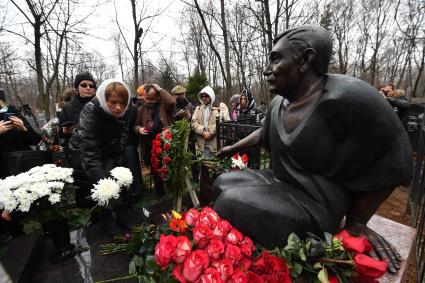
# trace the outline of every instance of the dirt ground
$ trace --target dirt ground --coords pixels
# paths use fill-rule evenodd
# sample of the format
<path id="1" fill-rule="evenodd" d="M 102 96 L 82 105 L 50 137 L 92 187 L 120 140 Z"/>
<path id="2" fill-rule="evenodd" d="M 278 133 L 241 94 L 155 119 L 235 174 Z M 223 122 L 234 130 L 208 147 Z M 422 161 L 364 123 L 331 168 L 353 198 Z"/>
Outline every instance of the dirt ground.
<path id="1" fill-rule="evenodd" d="M 409 188 L 403 187 L 398 187 L 390 196 L 380 207 L 377 213 L 379 215 L 408 226 L 412 226 L 410 216 L 406 214 L 407 200 L 410 190 Z M 408 260 L 408 265 L 406 273 L 402 282 L 405 283 L 411 283 L 416 282 L 416 261 L 415 254 L 412 250 L 411 256 Z"/>

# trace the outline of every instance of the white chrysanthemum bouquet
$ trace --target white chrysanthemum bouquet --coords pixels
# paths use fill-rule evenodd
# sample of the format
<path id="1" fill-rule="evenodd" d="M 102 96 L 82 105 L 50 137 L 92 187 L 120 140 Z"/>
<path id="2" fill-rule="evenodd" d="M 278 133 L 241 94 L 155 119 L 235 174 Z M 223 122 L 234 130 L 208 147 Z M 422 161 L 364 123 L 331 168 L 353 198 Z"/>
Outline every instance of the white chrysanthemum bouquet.
<path id="1" fill-rule="evenodd" d="M 97 184 L 94 185 L 91 196 L 93 200 L 97 202 L 99 206 L 104 206 L 108 205 L 109 201 L 112 199 L 118 199 L 121 191 L 121 187 L 129 187 L 133 181 L 133 176 L 131 172 L 128 168 L 122 167 L 116 167 L 110 171 L 111 177 L 106 178 L 99 180 Z"/>
<path id="2" fill-rule="evenodd" d="M 58 167 L 53 164 L 47 164 L 45 165 L 35 167 L 26 172 L 0 180 L 0 209 L 10 212 L 17 210 L 24 212 L 28 212 L 33 204 L 44 199 L 48 200 L 52 204 L 60 202 L 62 191 L 66 183 L 73 183 L 73 169 L 69 168 Z"/>

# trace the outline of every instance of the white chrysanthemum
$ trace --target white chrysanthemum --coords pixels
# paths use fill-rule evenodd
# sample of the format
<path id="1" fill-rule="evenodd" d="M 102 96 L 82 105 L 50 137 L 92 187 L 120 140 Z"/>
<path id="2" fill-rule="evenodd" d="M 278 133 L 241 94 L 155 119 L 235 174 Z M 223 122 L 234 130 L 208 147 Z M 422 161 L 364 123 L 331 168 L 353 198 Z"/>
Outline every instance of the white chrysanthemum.
<path id="1" fill-rule="evenodd" d="M 118 184 L 121 186 L 130 186 L 133 181 L 133 176 L 131 172 L 128 168 L 122 167 L 116 167 L 110 171 L 111 175 L 116 179 Z"/>
<path id="2" fill-rule="evenodd" d="M 110 199 L 117 199 L 119 196 L 120 190 L 120 186 L 117 182 L 110 178 L 100 179 L 99 181 L 94 187 L 91 191 L 92 191 L 92 199 L 98 202 L 99 205 L 107 205 Z"/>
<path id="3" fill-rule="evenodd" d="M 16 199 L 14 196 L 12 191 L 8 190 L 1 190 L 0 195 L 0 207 L 8 211 L 12 211 L 16 208 L 18 204 Z"/>
<path id="4" fill-rule="evenodd" d="M 52 193 L 48 199 L 52 204 L 54 204 L 60 202 L 60 199 L 61 195 L 56 193 L 53 193 L 53 195 Z"/>
<path id="5" fill-rule="evenodd" d="M 35 193 L 40 197 L 42 197 L 50 194 L 51 192 L 51 191 L 47 182 L 39 182 L 31 185 L 30 190 Z"/>
<path id="6" fill-rule="evenodd" d="M 52 189 L 57 189 L 61 190 L 63 189 L 65 184 L 62 182 L 55 181 L 51 181 L 47 183 L 48 187 Z"/>

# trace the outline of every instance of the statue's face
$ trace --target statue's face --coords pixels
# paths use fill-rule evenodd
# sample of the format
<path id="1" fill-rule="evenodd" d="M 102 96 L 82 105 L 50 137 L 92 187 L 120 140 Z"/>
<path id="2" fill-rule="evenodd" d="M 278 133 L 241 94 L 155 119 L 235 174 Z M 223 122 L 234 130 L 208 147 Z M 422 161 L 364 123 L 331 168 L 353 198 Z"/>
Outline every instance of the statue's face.
<path id="1" fill-rule="evenodd" d="M 282 38 L 274 45 L 269 57 L 269 61 L 263 73 L 266 77 L 266 79 L 269 84 L 269 88 L 270 92 L 282 95 L 288 95 L 295 86 L 297 86 L 300 80 L 300 71 L 299 73 L 300 61 L 296 57 L 290 46 L 289 40 Z"/>

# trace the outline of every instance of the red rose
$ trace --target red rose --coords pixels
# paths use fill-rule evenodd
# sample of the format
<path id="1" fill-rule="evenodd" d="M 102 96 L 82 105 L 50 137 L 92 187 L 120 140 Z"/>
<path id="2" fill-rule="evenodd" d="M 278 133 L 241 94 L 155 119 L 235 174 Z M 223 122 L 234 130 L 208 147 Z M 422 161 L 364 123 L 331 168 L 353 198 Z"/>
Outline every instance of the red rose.
<path id="1" fill-rule="evenodd" d="M 188 225 L 193 227 L 197 225 L 200 213 L 199 212 L 199 211 L 193 208 L 191 208 L 185 215 L 185 220 Z"/>
<path id="2" fill-rule="evenodd" d="M 199 248 L 203 249 L 207 247 L 209 243 L 212 236 L 212 230 L 207 226 L 203 224 L 198 224 L 197 226 L 193 228 L 193 237 L 194 241 L 199 247 Z"/>
<path id="3" fill-rule="evenodd" d="M 253 272 L 250 271 L 246 273 L 247 281 L 250 283 L 263 283 L 264 281 L 260 276 Z M 269 283 L 284 283 L 284 281 L 272 281 Z M 269 282 L 268 280 L 267 282 Z"/>
<path id="4" fill-rule="evenodd" d="M 168 172 L 167 168 L 165 167 L 161 167 L 159 170 L 161 174 L 167 174 Z"/>
<path id="5" fill-rule="evenodd" d="M 155 138 L 156 140 L 160 140 L 161 138 L 161 133 L 158 133 Z"/>
<path id="6" fill-rule="evenodd" d="M 252 241 L 249 237 L 245 236 L 244 237 L 244 238 L 240 244 L 239 245 L 243 254 L 250 257 L 252 255 L 252 251 L 256 250 L 255 249 L 255 247 Z"/>
<path id="7" fill-rule="evenodd" d="M 201 212 L 199 218 L 199 222 L 204 224 L 211 228 L 212 229 L 214 229 L 218 221 L 221 220 L 217 213 L 209 207 L 204 207 Z"/>
<path id="8" fill-rule="evenodd" d="M 194 250 L 186 259 L 183 266 L 183 271 L 182 273 L 185 279 L 191 281 L 195 281 L 199 278 L 203 271 L 207 268 L 209 264 L 209 260 L 208 256 L 206 252 L 202 250 Z"/>
<path id="9" fill-rule="evenodd" d="M 228 279 L 227 283 L 248 283 L 248 279 L 245 273 L 240 270 L 241 269 L 236 269 L 229 280 Z"/>
<path id="10" fill-rule="evenodd" d="M 366 238 L 362 236 L 356 237 L 351 235 L 348 231 L 344 230 L 342 230 L 342 231 L 334 236 L 334 238 L 337 238 L 341 240 L 342 244 L 347 251 L 350 251 L 358 253 L 370 252 L 373 249 L 371 244 L 370 243 Z"/>
<path id="11" fill-rule="evenodd" d="M 187 236 L 178 236 L 176 240 L 176 248 L 174 260 L 177 263 L 183 263 L 187 256 L 191 253 L 192 247 L 191 248 L 191 243 Z"/>
<path id="12" fill-rule="evenodd" d="M 238 160 L 240 156 L 239 157 L 239 153 L 235 153 L 232 158 Z"/>
<path id="13" fill-rule="evenodd" d="M 242 158 L 243 163 L 247 164 L 248 162 L 248 157 L 245 153 L 244 155 L 243 153 Z"/>
<path id="14" fill-rule="evenodd" d="M 219 220 L 216 224 L 216 225 L 213 231 L 213 237 L 217 238 L 222 239 L 227 235 L 232 228 L 231 224 L 228 221 L 224 220 Z"/>
<path id="15" fill-rule="evenodd" d="M 171 160 L 169 156 L 165 156 L 163 159 L 163 162 L 168 165 L 171 161 Z"/>
<path id="16" fill-rule="evenodd" d="M 236 245 L 243 240 L 243 234 L 242 234 L 235 228 L 233 228 L 228 234 L 226 237 L 226 243 L 230 243 Z"/>
<path id="17" fill-rule="evenodd" d="M 176 280 L 177 280 L 181 283 L 185 283 L 187 282 L 182 273 L 183 269 L 183 265 L 182 264 L 178 264 L 176 265 L 175 265 L 172 271 L 172 274 Z"/>
<path id="18" fill-rule="evenodd" d="M 243 257 L 239 262 L 238 264 L 242 270 L 246 271 L 250 270 L 251 267 L 253 263 L 253 261 L 251 257 Z"/>
<path id="19" fill-rule="evenodd" d="M 171 139 L 172 135 L 170 132 L 167 132 L 165 135 L 165 139 L 167 140 Z"/>
<path id="20" fill-rule="evenodd" d="M 261 275 L 263 274 L 267 274 L 267 275 L 275 273 L 283 272 L 288 273 L 288 268 L 283 258 L 274 256 L 269 253 L 270 252 L 263 251 L 260 255 L 255 261 L 253 265 L 253 270 L 259 274 Z"/>
<path id="21" fill-rule="evenodd" d="M 267 278 L 266 282 L 269 283 L 291 283 L 291 280 L 289 274 L 286 272 L 279 272 L 277 273 L 273 273 L 267 276 Z"/>
<path id="22" fill-rule="evenodd" d="M 171 145 L 169 143 L 165 143 L 163 147 L 165 151 L 166 150 L 167 151 L 171 149 Z"/>
<path id="23" fill-rule="evenodd" d="M 218 239 L 212 239 L 209 244 L 207 248 L 207 251 L 210 258 L 217 259 L 224 253 L 224 249 L 225 247 L 222 241 Z"/>
<path id="24" fill-rule="evenodd" d="M 219 272 L 223 281 L 227 281 L 227 280 L 233 273 L 233 265 L 231 260 L 227 259 L 222 259 L 221 262 L 220 260 L 216 266 L 217 271 Z"/>
<path id="25" fill-rule="evenodd" d="M 384 260 L 377 260 L 373 258 L 363 254 L 355 254 L 354 259 L 356 271 L 359 275 L 372 278 L 378 278 L 385 274 L 387 267 L 387 262 Z"/>
<path id="26" fill-rule="evenodd" d="M 167 267 L 172 260 L 175 256 L 176 246 L 177 240 L 175 236 L 171 235 L 162 235 L 161 234 L 159 243 L 156 246 L 154 255 L 156 263 L 163 268 Z"/>
<path id="27" fill-rule="evenodd" d="M 242 258 L 242 254 L 240 248 L 237 246 L 229 243 L 229 244 L 226 245 L 225 256 L 225 258 L 232 260 L 233 262 L 237 262 L 238 261 Z"/>
<path id="28" fill-rule="evenodd" d="M 158 147 L 158 148 L 155 149 L 155 155 L 160 156 L 162 152 L 162 149 Z"/>
<path id="29" fill-rule="evenodd" d="M 203 283 L 224 283 L 224 281 L 222 280 L 219 272 L 213 268 L 207 268 L 202 276 L 201 275 L 200 282 Z"/>

